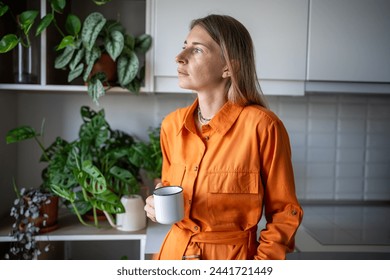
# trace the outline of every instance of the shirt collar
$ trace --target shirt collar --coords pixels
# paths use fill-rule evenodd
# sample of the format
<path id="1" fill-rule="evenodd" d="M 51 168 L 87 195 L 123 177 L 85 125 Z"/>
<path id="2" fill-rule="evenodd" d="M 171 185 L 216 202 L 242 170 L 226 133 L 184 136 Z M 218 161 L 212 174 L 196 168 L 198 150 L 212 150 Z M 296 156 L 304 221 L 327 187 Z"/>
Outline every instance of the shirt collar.
<path id="1" fill-rule="evenodd" d="M 225 135 L 235 122 L 242 111 L 244 107 L 240 106 L 228 101 L 221 108 L 208 124 L 217 132 L 222 135 Z M 192 133 L 196 133 L 196 129 L 195 125 L 194 118 L 193 118 L 195 110 L 197 110 L 198 104 L 198 99 L 196 99 L 190 107 L 184 119 L 183 127 L 192 132 Z"/>

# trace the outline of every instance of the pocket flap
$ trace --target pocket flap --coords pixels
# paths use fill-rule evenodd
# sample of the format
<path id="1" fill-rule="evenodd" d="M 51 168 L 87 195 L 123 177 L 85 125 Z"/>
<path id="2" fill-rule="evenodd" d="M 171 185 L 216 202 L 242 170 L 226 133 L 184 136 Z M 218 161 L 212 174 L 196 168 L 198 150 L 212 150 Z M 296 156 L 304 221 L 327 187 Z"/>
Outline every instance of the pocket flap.
<path id="1" fill-rule="evenodd" d="M 255 194 L 259 193 L 259 186 L 258 182 L 259 174 L 254 172 L 214 172 L 208 174 L 208 184 L 210 193 L 232 193 Z"/>

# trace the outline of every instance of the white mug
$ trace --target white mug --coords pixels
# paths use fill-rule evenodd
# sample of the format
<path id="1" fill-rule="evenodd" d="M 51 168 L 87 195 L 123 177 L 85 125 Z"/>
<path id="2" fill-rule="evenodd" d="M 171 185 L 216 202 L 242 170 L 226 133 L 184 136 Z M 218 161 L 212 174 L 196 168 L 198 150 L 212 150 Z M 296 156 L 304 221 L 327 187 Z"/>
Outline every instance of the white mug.
<path id="1" fill-rule="evenodd" d="M 157 222 L 164 224 L 171 224 L 179 221 L 183 219 L 184 215 L 184 204 L 183 191 L 182 187 L 178 186 L 164 186 L 166 187 L 161 187 L 154 190 L 153 194 L 154 198 L 154 203 L 156 218 Z"/>

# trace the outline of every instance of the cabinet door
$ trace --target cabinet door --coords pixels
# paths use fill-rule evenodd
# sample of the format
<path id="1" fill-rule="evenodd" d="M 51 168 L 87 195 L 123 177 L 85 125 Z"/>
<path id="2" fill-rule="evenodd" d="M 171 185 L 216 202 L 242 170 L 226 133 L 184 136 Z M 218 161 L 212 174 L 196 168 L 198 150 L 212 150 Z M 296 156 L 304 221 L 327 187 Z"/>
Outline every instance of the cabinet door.
<path id="1" fill-rule="evenodd" d="M 190 1 L 176 0 L 167 0 L 161 1 L 151 0 L 152 18 L 152 32 L 154 40 L 154 68 L 153 72 L 154 78 L 154 89 L 158 92 L 184 92 L 177 85 L 177 78 L 175 56 L 180 52 L 189 30 L 189 26 L 192 19 L 203 17 L 212 13 L 231 15 L 243 23 L 251 33 L 255 46 L 257 61 L 257 69 L 261 85 L 265 94 L 277 94 L 298 95 L 304 93 L 304 83 L 306 72 L 307 22 L 308 14 L 308 0 L 295 0 L 291 1 L 283 0 L 215 0 L 211 1 L 207 0 Z"/>
<path id="2" fill-rule="evenodd" d="M 325 0 L 312 0 L 310 9 L 309 38 L 308 80 L 315 81 L 340 81 L 363 82 L 390 82 L 390 0 Z"/>

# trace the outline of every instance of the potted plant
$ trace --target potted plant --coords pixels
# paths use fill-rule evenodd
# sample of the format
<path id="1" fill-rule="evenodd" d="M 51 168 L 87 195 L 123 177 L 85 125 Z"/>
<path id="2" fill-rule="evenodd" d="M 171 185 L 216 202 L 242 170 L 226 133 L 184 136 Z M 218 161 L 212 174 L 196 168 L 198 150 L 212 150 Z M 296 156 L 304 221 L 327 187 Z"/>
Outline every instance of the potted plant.
<path id="1" fill-rule="evenodd" d="M 122 24 L 116 20 L 107 20 L 101 13 L 93 12 L 86 17 L 82 25 L 82 29 L 66 39 L 72 44 L 67 43 L 63 47 L 60 43 L 58 50 L 62 50 L 60 54 L 56 59 L 55 64 L 55 68 L 69 70 L 68 79 L 68 83 L 81 76 L 83 80 L 88 86 L 88 93 L 97 104 L 100 96 L 105 95 L 105 85 L 110 86 L 110 83 L 116 83 L 121 87 L 127 89 L 132 92 L 139 92 L 145 76 L 144 66 L 140 66 L 140 61 L 138 55 L 146 53 L 151 46 L 151 36 L 146 34 L 135 37 L 127 33 Z M 117 75 L 113 75 L 113 81 L 109 81 L 107 77 L 107 72 L 103 71 L 97 71 L 93 72 L 93 68 L 96 64 L 105 54 L 111 62 Z"/>
<path id="2" fill-rule="evenodd" d="M 53 202 L 54 197 L 49 193 L 43 192 L 39 189 L 28 189 L 22 188 L 19 192 L 19 190 L 14 183 L 14 189 L 17 196 L 11 209 L 10 214 L 14 221 L 10 235 L 14 238 L 9 251 L 5 256 L 6 259 L 25 259 L 23 260 L 36 259 L 42 253 L 39 245 L 35 238 L 37 234 L 51 230 L 57 226 L 57 222 L 52 220 L 57 216 L 56 208 L 51 207 L 48 205 L 58 203 L 58 200 Z M 49 244 L 44 247 L 45 252 L 49 252 Z"/>
<path id="3" fill-rule="evenodd" d="M 49 146 L 45 147 L 38 137 L 42 135 L 29 126 L 21 126 L 9 132 L 9 134 L 18 135 L 18 140 L 36 139 L 42 151 L 41 161 L 47 162 L 47 167 L 42 171 L 43 181 L 43 187 L 48 189 L 62 198 L 65 205 L 76 214 L 80 222 L 85 225 L 90 225 L 84 218 L 84 214 L 91 211 L 93 216 L 93 225 L 98 226 L 97 210 L 101 210 L 111 214 L 124 213 L 125 209 L 120 199 L 126 195 L 134 195 L 139 193 L 141 178 L 139 174 L 140 167 L 130 161 L 134 140 L 132 136 L 120 130 L 113 130 L 106 120 L 104 110 L 96 112 L 85 106 L 81 106 L 81 115 L 83 122 L 79 130 L 79 138 L 69 142 L 59 137 Z"/>
<path id="4" fill-rule="evenodd" d="M 27 192 L 19 193 L 14 185 L 14 188 L 20 203 L 24 205 L 29 205 L 32 201 L 34 208 L 38 201 L 47 201 L 39 208 L 40 218 L 34 218 L 35 226 L 40 229 L 41 233 L 49 232 L 57 228 L 58 210 L 58 198 L 45 182 L 45 178 L 43 176 L 43 182 L 39 188 L 34 188 Z M 34 138 L 37 144 L 43 149 L 42 139 L 38 138 L 43 137 L 43 133 L 38 133 L 30 127 L 26 126 L 23 126 L 18 128 L 8 131 L 6 137 L 6 143 L 9 144 L 16 143 Z M 49 161 L 49 155 L 44 151 L 41 157 L 41 161 Z M 20 196 L 24 199 L 20 201 Z M 42 129 L 43 131 L 43 124 Z"/>
<path id="5" fill-rule="evenodd" d="M 81 114 L 83 121 L 79 131 L 79 138 L 72 142 L 60 146 L 64 153 L 58 153 L 57 164 L 48 167 L 48 175 L 52 189 L 65 199 L 72 207 L 76 212 L 85 213 L 91 209 L 96 217 L 96 209 L 112 214 L 124 213 L 125 209 L 120 200 L 125 195 L 133 195 L 139 193 L 141 178 L 139 174 L 139 166 L 134 165 L 129 159 L 132 151 L 131 147 L 135 141 L 132 136 L 120 130 L 112 130 L 105 118 L 105 114 L 103 109 L 97 113 L 86 106 L 81 107 Z M 61 170 L 65 170 L 70 175 L 65 175 Z M 80 222 L 85 223 L 80 215 L 79 215 Z M 54 150 L 57 150 L 58 145 L 54 145 Z M 97 220 L 95 219 L 95 225 L 97 225 Z"/>

